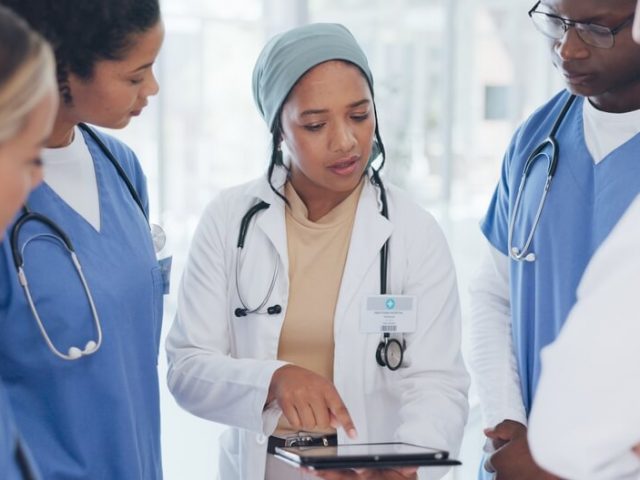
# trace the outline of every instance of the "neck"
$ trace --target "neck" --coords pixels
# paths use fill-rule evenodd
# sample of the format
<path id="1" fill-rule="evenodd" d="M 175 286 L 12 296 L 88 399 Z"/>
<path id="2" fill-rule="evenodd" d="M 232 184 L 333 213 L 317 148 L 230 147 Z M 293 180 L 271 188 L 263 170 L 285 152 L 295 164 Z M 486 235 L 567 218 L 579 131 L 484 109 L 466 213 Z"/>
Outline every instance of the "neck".
<path id="1" fill-rule="evenodd" d="M 307 208 L 309 221 L 315 222 L 322 218 L 330 212 L 347 198 L 358 187 L 359 183 L 352 189 L 347 191 L 331 191 L 311 183 L 304 176 L 291 175 L 290 181 L 292 186 Z"/>
<path id="2" fill-rule="evenodd" d="M 622 113 L 634 111 L 640 109 L 640 81 L 638 84 L 632 87 L 628 87 L 623 90 L 616 90 L 607 92 L 601 95 L 589 97 L 589 101 L 598 109 L 605 112 L 614 113 Z"/>
<path id="3" fill-rule="evenodd" d="M 71 119 L 65 114 L 64 107 L 61 107 L 58 113 L 50 136 L 46 146 L 48 148 L 59 148 L 67 146 L 72 142 L 74 129 L 77 122 Z"/>

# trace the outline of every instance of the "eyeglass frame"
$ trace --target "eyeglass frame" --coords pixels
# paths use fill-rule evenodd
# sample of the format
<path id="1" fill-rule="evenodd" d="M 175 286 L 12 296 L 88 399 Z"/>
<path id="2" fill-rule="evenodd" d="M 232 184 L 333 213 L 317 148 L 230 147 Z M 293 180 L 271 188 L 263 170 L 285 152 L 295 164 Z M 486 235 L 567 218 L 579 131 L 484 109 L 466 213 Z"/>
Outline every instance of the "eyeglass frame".
<path id="1" fill-rule="evenodd" d="M 528 14 L 537 30 L 545 36 L 554 40 L 561 40 L 571 27 L 575 28 L 578 25 L 590 27 L 593 26 L 604 29 L 602 33 L 606 31 L 611 35 L 611 46 L 604 46 L 594 45 L 585 40 L 580 33 L 579 29 L 576 30 L 578 37 L 587 45 L 597 48 L 609 49 L 615 46 L 615 36 L 633 21 L 635 14 L 635 12 L 625 19 L 622 23 L 615 27 L 608 27 L 597 23 L 576 21 L 553 14 L 536 10 L 541 3 L 541 0 L 538 0 L 528 12 Z M 550 36 L 539 28 L 533 17 L 533 14 L 543 15 L 547 17 L 559 20 L 563 26 L 563 35 L 557 38 Z M 599 32 L 591 30 L 594 34 Z"/>

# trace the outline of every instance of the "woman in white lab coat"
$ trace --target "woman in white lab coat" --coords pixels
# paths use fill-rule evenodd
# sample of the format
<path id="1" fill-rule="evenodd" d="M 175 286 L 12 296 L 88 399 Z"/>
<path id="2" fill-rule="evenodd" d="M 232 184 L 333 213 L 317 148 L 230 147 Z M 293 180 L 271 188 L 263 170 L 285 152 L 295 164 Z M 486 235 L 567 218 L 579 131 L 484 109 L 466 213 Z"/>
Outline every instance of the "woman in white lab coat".
<path id="1" fill-rule="evenodd" d="M 447 450 L 457 455 L 466 419 L 468 378 L 460 353 L 460 316 L 455 274 L 447 244 L 435 220 L 395 187 L 385 187 L 371 162 L 382 149 L 373 100 L 373 80 L 364 54 L 347 29 L 339 25 L 314 23 L 274 37 L 263 50 L 254 71 L 254 97 L 273 135 L 274 146 L 268 175 L 224 192 L 208 206 L 195 235 L 180 289 L 178 311 L 167 341 L 170 389 L 183 408 L 206 419 L 233 426 L 221 438 L 220 479 L 307 478 L 296 472 L 279 473 L 279 464 L 266 454 L 274 433 L 303 430 L 337 435 L 337 442 L 404 441 Z M 401 333 L 386 337 L 366 313 L 366 303 L 380 298 L 382 283 L 389 294 L 413 296 L 416 325 L 395 325 Z M 344 478 L 438 478 L 445 473 L 440 469 L 408 469 L 360 473 L 343 471 Z M 241 225 L 249 210 L 262 202 L 267 204 Z M 381 251 L 388 241 L 388 261 L 381 261 Z M 405 346 L 401 362 L 396 349 Z M 381 215 L 383 198 L 389 210 Z M 287 147 L 284 161 L 281 146 Z"/>

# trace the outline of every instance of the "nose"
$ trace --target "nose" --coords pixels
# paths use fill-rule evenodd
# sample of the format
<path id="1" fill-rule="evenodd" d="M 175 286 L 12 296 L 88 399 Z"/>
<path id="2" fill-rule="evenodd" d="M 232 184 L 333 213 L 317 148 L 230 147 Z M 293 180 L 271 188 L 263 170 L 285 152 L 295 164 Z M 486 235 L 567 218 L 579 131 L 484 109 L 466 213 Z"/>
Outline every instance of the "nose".
<path id="1" fill-rule="evenodd" d="M 334 129 L 331 136 L 331 150 L 342 153 L 348 153 L 353 150 L 357 143 L 356 137 L 348 124 L 344 123 L 339 123 Z"/>
<path id="2" fill-rule="evenodd" d="M 149 77 L 146 83 L 144 93 L 144 97 L 154 96 L 158 94 L 160 87 L 153 70 L 150 70 Z"/>
<path id="3" fill-rule="evenodd" d="M 579 36 L 575 28 L 568 25 L 562 38 L 554 42 L 554 50 L 559 57 L 564 61 L 588 58 L 589 54 L 589 48 Z"/>

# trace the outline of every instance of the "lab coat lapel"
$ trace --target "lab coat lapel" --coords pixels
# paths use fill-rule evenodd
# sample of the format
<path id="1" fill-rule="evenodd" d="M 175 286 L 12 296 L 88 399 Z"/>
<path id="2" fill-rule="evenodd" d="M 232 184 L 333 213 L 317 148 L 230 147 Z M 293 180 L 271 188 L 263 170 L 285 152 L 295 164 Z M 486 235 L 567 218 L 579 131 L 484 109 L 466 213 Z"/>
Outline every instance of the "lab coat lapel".
<path id="1" fill-rule="evenodd" d="M 353 227 L 349 250 L 343 274 L 334 323 L 334 334 L 337 339 L 346 317 L 346 313 L 353 301 L 360 301 L 356 296 L 360 291 L 366 275 L 374 262 L 374 268 L 370 271 L 375 272 L 374 290 L 369 293 L 374 294 L 379 293 L 380 250 L 386 240 L 390 237 L 393 230 L 393 224 L 379 213 L 378 190 L 367 178 L 360 198 Z M 388 276 L 391 273 L 389 268 Z"/>
<path id="2" fill-rule="evenodd" d="M 255 185 L 255 189 L 251 192 L 257 198 L 270 204 L 270 207 L 258 216 L 256 220 L 256 227 L 262 230 L 273 245 L 283 263 L 285 276 L 288 276 L 288 258 L 284 209 L 284 201 L 273 192 L 267 180 L 261 180 Z M 278 190 L 283 193 L 287 175 L 287 171 L 283 168 L 275 168 L 272 180 L 273 186 L 278 186 Z"/>

